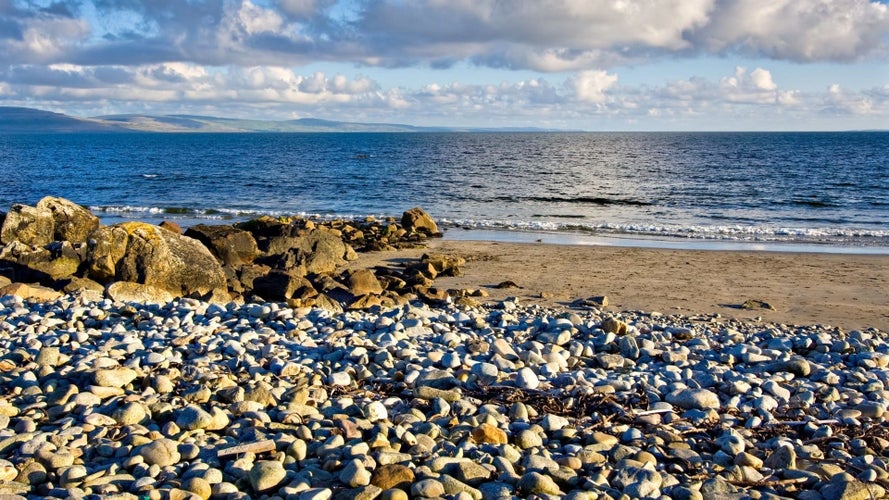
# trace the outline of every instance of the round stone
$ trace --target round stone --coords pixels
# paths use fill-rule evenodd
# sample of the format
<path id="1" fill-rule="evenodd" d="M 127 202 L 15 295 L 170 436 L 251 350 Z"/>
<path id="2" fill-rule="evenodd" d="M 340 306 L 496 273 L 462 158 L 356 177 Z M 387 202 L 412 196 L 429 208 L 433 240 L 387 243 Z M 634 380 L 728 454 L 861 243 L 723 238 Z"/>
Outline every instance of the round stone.
<path id="1" fill-rule="evenodd" d="M 144 460 L 148 465 L 156 465 L 164 467 L 178 463 L 181 459 L 181 455 L 178 451 L 178 443 L 172 439 L 162 438 L 137 448 L 137 452 Z"/>
<path id="2" fill-rule="evenodd" d="M 720 403 L 718 395 L 711 391 L 704 389 L 698 389 L 686 388 L 668 394 L 666 397 L 667 402 L 684 409 L 697 409 L 701 410 L 716 409 L 720 408 Z"/>
<path id="3" fill-rule="evenodd" d="M 515 387 L 522 389 L 533 390 L 537 389 L 540 385 L 540 381 L 536 373 L 530 368 L 525 367 L 519 370 L 516 374 L 515 383 Z"/>
<path id="4" fill-rule="evenodd" d="M 286 478 L 286 471 L 281 463 L 277 461 L 257 461 L 250 470 L 248 475 L 251 485 L 255 491 L 260 492 L 267 491 L 279 485 Z"/>

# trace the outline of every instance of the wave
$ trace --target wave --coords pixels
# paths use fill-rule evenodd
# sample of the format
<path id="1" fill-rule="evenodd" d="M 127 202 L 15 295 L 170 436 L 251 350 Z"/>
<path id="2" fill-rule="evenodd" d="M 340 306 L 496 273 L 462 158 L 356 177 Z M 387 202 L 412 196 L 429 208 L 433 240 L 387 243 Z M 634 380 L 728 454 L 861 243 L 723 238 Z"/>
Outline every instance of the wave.
<path id="1" fill-rule="evenodd" d="M 469 229 L 494 229 L 498 230 L 566 233 L 578 233 L 590 235 L 640 237 L 750 242 L 813 243 L 883 247 L 889 247 L 889 230 L 875 229 L 823 227 L 809 228 L 780 227 L 761 225 L 689 225 L 617 224 L 586 224 L 539 221 L 511 221 L 456 219 L 442 219 L 441 224 L 446 227 L 457 227 Z"/>
<path id="2" fill-rule="evenodd" d="M 550 196 L 527 196 L 523 197 L 511 196 L 501 196 L 493 198 L 495 201 L 519 203 L 526 202 L 555 203 L 584 204 L 590 205 L 607 206 L 613 205 L 622 206 L 652 206 L 657 204 L 655 202 L 635 199 L 584 196 L 576 197 Z"/>
<path id="3" fill-rule="evenodd" d="M 889 247 L 889 229 L 872 229 L 829 226 L 817 227 L 793 227 L 756 224 L 692 224 L 688 225 L 629 223 L 583 223 L 583 216 L 571 214 L 540 214 L 525 220 L 479 219 L 439 217 L 438 222 L 442 229 L 462 228 L 467 229 L 569 233 L 603 236 L 750 242 L 808 243 L 878 247 Z M 371 217 L 384 220 L 394 214 L 288 212 L 277 210 L 222 208 L 207 208 L 172 206 L 165 207 L 147 206 L 113 205 L 109 206 L 90 206 L 91 210 L 102 218 L 109 219 L 161 220 L 168 219 L 196 224 L 208 221 L 241 221 L 262 216 L 296 216 L 321 220 L 345 219 L 356 220 Z"/>

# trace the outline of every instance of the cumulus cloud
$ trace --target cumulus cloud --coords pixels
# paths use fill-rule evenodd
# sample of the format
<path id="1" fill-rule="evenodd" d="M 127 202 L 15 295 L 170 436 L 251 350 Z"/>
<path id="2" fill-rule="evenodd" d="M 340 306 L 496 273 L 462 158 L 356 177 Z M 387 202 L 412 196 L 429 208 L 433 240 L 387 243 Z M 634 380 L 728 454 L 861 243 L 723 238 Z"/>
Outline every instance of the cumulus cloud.
<path id="1" fill-rule="evenodd" d="M 584 102 L 598 104 L 605 102 L 606 98 L 605 91 L 614 86 L 618 80 L 618 76 L 599 70 L 589 70 L 587 71 L 579 72 L 568 80 L 567 84 L 573 91 L 577 99 Z"/>
<path id="2" fill-rule="evenodd" d="M 531 2 L 504 2 L 497 0 L 210 0 L 69 0 L 43 3 L 47 8 L 36 8 L 35 4 L 8 0 L 0 5 L 0 61 L 12 64 L 63 62 L 89 65 L 182 62 L 219 65 L 291 65 L 322 60 L 391 67 L 421 64 L 443 68 L 462 60 L 493 67 L 555 72 L 593 70 L 665 56 L 738 53 L 759 57 L 798 61 L 853 61 L 868 57 L 885 58 L 889 52 L 889 5 L 870 0 L 543 0 Z"/>
<path id="3" fill-rule="evenodd" d="M 803 62 L 822 61 L 853 61 L 874 53 L 885 57 L 889 32 L 889 6 L 882 2 L 858 0 L 723 0 L 713 14 L 709 23 L 701 29 L 693 33 L 693 38 L 701 44 L 703 49 L 713 52 L 740 52 L 762 57 Z"/>

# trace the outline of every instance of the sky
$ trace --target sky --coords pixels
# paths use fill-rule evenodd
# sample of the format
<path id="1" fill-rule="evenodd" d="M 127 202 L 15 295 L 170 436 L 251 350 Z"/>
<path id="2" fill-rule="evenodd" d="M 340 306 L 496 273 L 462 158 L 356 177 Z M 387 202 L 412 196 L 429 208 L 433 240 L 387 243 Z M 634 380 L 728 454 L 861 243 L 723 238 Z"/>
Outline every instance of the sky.
<path id="1" fill-rule="evenodd" d="M 833 130 L 889 129 L 889 0 L 186 0 L 0 0 L 0 106 L 24 106 L 82 116 L 118 114 L 184 114 L 267 120 L 304 118 L 459 127 L 535 127 L 580 130 Z"/>

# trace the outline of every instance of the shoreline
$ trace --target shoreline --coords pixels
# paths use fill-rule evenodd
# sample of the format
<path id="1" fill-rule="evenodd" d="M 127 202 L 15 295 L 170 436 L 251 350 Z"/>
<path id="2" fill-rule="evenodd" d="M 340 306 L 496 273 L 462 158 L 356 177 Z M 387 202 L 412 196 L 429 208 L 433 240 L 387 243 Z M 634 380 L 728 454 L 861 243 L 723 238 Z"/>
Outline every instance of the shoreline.
<path id="1" fill-rule="evenodd" d="M 701 238 L 686 238 L 666 236 L 661 237 L 638 234 L 589 234 L 577 232 L 463 228 L 459 227 L 450 227 L 444 233 L 444 241 L 487 241 L 507 243 L 539 243 L 551 245 L 570 245 L 685 250 L 770 252 L 869 255 L 889 255 L 889 246 L 844 245 L 833 243 L 827 243 L 792 241 L 759 241 Z"/>
<path id="2" fill-rule="evenodd" d="M 429 251 L 461 256 L 467 260 L 461 277 L 438 277 L 434 286 L 443 289 L 460 288 L 484 290 L 488 295 L 485 302 L 516 296 L 524 303 L 552 307 L 570 307 L 573 300 L 605 295 L 610 302 L 605 311 L 655 311 L 665 315 L 704 316 L 755 322 L 801 325 L 830 325 L 847 330 L 874 328 L 889 332 L 889 308 L 886 303 L 885 287 L 889 280 L 889 255 L 876 255 L 737 250 L 699 250 L 513 242 L 445 239 L 431 240 L 429 248 L 364 254 L 349 267 L 393 266 Z M 743 309 L 739 307 L 749 299 L 771 304 L 775 309 Z M 521 288 L 496 288 L 499 283 L 512 281 Z"/>

